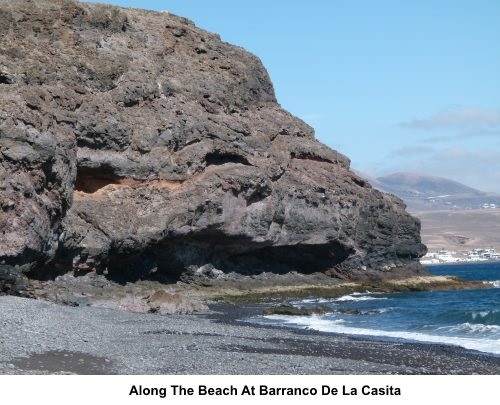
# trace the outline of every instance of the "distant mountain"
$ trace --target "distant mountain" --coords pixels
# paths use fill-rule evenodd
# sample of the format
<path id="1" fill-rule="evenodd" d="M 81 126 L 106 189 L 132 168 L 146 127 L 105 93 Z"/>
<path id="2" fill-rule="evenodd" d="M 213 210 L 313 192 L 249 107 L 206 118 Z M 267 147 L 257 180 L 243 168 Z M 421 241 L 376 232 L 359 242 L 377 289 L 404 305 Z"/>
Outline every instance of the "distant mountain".
<path id="1" fill-rule="evenodd" d="M 452 180 L 440 177 L 411 173 L 395 173 L 389 175 L 377 178 L 378 183 L 387 191 L 402 197 L 421 198 L 429 198 L 447 195 L 451 195 L 456 196 L 460 195 L 477 196 L 483 196 L 485 193 Z"/>
<path id="2" fill-rule="evenodd" d="M 358 172 L 358 174 L 365 178 L 371 183 L 373 187 L 385 192 L 392 193 L 403 199 L 407 203 L 409 211 L 450 210 L 448 209 L 456 210 L 490 208 L 500 207 L 500 195 L 481 191 L 452 180 L 440 177 L 414 173 L 396 173 L 385 176 L 374 178 Z"/>

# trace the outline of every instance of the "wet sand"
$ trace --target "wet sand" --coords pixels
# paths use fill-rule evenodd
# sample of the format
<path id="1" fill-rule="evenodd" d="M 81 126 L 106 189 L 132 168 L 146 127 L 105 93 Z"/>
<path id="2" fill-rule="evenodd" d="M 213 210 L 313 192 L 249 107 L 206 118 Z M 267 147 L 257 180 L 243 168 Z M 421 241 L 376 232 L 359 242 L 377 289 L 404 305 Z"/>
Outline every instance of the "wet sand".
<path id="1" fill-rule="evenodd" d="M 264 305 L 242 306 L 219 304 L 212 306 L 209 313 L 201 315 L 177 315 L 137 314 L 118 310 L 90 307 L 71 307 L 16 297 L 2 296 L 0 300 L 0 374 L 500 374 L 500 358 L 447 345 L 421 344 L 382 341 L 336 334 L 253 325 L 239 320 L 262 312 Z"/>

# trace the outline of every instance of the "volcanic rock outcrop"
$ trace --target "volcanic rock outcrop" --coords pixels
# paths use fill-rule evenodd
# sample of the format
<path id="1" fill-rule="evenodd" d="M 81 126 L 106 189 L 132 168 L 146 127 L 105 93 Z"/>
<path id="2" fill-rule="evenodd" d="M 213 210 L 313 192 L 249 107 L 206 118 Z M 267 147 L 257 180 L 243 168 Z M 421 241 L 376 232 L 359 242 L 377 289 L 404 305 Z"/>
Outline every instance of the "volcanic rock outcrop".
<path id="1" fill-rule="evenodd" d="M 405 205 L 396 197 L 374 190 L 368 183 L 349 170 L 349 159 L 315 140 L 312 128 L 279 107 L 267 72 L 258 59 L 241 48 L 222 42 L 217 35 L 201 30 L 185 19 L 169 14 L 60 0 L 0 1 L 0 291 L 21 292 L 26 279 L 57 276 L 66 272 L 97 272 L 115 280 L 157 279 L 164 282 L 223 277 L 230 273 L 246 274 L 299 272 L 304 273 L 323 272 L 340 277 L 379 277 L 422 271 L 416 259 L 426 252 L 419 235 L 420 223 L 405 212 Z"/>

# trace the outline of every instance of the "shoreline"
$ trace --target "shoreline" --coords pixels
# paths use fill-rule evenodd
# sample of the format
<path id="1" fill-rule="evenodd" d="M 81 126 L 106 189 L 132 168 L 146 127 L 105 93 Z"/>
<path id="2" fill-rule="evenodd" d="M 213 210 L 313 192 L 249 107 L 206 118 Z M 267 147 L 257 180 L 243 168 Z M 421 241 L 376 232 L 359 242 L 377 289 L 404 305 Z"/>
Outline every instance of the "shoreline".
<path id="1" fill-rule="evenodd" d="M 0 296 L 0 343 L 0 374 L 267 374 L 500 374 L 500 357 L 444 344 L 416 343 L 372 338 L 281 327 L 255 325 L 237 320 L 263 311 L 265 304 L 239 305 L 224 303 L 212 304 L 206 314 L 180 315 L 141 314 L 97 307 L 70 307 L 34 300 L 9 296 Z"/>
<path id="2" fill-rule="evenodd" d="M 216 309 L 218 305 L 227 305 L 224 309 L 224 315 L 214 316 L 214 319 L 219 319 L 220 322 L 227 323 L 245 323 L 257 327 L 273 328 L 296 331 L 306 334 L 320 335 L 336 337 L 345 337 L 351 340 L 356 341 L 391 344 L 402 345 L 427 347 L 432 346 L 439 348 L 446 347 L 461 352 L 482 356 L 500 359 L 500 354 L 467 348 L 451 343 L 443 343 L 414 340 L 403 338 L 380 335 L 360 334 L 352 334 L 340 332 L 322 331 L 316 329 L 296 328 L 288 327 L 282 324 L 261 324 L 248 322 L 243 319 L 253 316 L 263 315 L 263 311 L 270 308 L 277 308 L 266 304 L 262 304 L 258 306 L 241 306 L 229 304 L 218 304 L 212 308 Z"/>

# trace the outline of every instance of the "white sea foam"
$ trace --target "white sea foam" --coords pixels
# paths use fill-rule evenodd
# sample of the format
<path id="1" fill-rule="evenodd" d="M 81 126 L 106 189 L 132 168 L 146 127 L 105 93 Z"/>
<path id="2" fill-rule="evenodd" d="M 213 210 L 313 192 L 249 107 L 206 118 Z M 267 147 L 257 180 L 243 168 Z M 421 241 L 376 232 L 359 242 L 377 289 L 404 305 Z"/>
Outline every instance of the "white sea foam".
<path id="1" fill-rule="evenodd" d="M 384 294 L 384 292 L 374 292 L 367 290 L 364 292 L 354 292 L 349 295 L 355 296 L 362 295 L 368 295 L 366 294 L 375 295 Z"/>
<path id="2" fill-rule="evenodd" d="M 349 327 L 342 319 L 332 320 L 319 316 L 289 316 L 273 315 L 265 317 L 271 323 L 280 324 L 284 323 L 293 326 L 304 329 L 311 329 L 324 332 L 342 333 L 346 334 L 395 338 L 413 341 L 455 345 L 469 349 L 492 353 L 496 354 L 500 354 L 500 338 L 487 338 L 469 337 L 445 336 L 436 334 L 405 331 L 388 331 Z M 500 328 L 498 325 L 494 327 Z"/>
<path id="3" fill-rule="evenodd" d="M 371 310 L 365 311 L 360 311 L 364 314 L 365 313 L 375 313 L 382 314 L 393 310 L 395 309 L 391 307 L 388 307 L 384 308 L 379 308 Z"/>
<path id="4" fill-rule="evenodd" d="M 493 285 L 495 289 L 496 288 L 500 288 L 500 280 L 496 280 L 492 281 L 485 281 L 484 283 Z"/>
<path id="5" fill-rule="evenodd" d="M 486 311 L 472 312 L 472 314 L 471 315 L 473 320 L 479 319 L 483 318 L 483 319 L 491 315 L 494 315 L 500 312 L 500 311 L 496 310 L 492 310 L 490 311 Z"/>
<path id="6" fill-rule="evenodd" d="M 366 295 L 362 293 L 351 293 L 353 294 L 346 295 L 336 299 L 336 301 L 341 301 L 339 302 L 346 301 L 358 301 L 377 300 L 381 300 L 388 299 L 385 297 L 375 297 L 371 295 Z"/>
<path id="7" fill-rule="evenodd" d="M 477 318 L 483 318 L 489 315 L 491 311 L 482 311 L 478 312 L 474 312 L 470 315 L 472 315 L 472 319 L 475 320 Z"/>
<path id="8" fill-rule="evenodd" d="M 319 304 L 330 303 L 334 302 L 334 299 L 318 298 L 312 298 L 308 299 L 303 299 L 290 302 L 295 305 L 310 304 Z"/>
<path id="9" fill-rule="evenodd" d="M 364 292 L 354 292 L 348 295 L 343 296 L 339 298 L 319 298 L 321 297 L 310 298 L 293 301 L 291 302 L 293 305 L 312 304 L 326 304 L 330 303 L 331 304 L 340 301 L 340 302 L 345 301 L 360 301 L 380 299 L 386 299 L 386 297 L 382 298 L 371 296 L 373 295 L 384 294 L 380 292 L 372 292 L 368 290 Z"/>
<path id="10" fill-rule="evenodd" d="M 463 323 L 458 325 L 447 327 L 447 331 L 448 330 L 452 332 L 457 332 L 475 335 L 481 335 L 496 334 L 500 338 L 500 326 L 498 325 L 473 324 L 469 323 Z M 439 328 L 442 329 L 444 328 Z"/>

